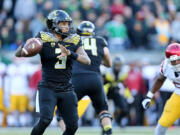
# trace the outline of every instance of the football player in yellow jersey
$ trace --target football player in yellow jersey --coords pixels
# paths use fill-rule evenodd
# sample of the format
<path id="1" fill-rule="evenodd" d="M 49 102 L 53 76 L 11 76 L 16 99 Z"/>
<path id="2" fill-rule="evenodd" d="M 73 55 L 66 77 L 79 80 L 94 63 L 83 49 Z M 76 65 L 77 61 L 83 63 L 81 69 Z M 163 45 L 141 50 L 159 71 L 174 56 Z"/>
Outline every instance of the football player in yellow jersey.
<path id="1" fill-rule="evenodd" d="M 171 126 L 179 117 L 180 119 L 180 44 L 176 43 L 171 43 L 167 48 L 165 53 L 166 55 L 166 59 L 162 62 L 160 72 L 155 81 L 151 89 L 147 94 L 146 98 L 143 100 L 142 105 L 144 109 L 147 109 L 150 105 L 151 100 L 156 92 L 157 91 L 159 90 L 167 78 L 173 82 L 176 88 L 171 96 L 167 101 L 164 108 L 163 112 L 159 120 L 155 131 L 155 135 L 165 135 L 166 133 L 167 128 Z"/>
<path id="2" fill-rule="evenodd" d="M 113 65 L 112 68 L 107 71 L 104 76 L 105 80 L 105 84 L 104 86 L 107 93 L 107 95 L 108 99 L 112 99 L 115 105 L 116 109 L 114 115 L 115 113 L 115 119 L 118 124 L 122 126 L 126 125 L 125 124 L 124 122 L 122 125 L 121 120 L 122 118 L 128 115 L 128 102 L 126 101 L 130 101 L 131 104 L 133 102 L 133 98 L 129 89 L 125 87 L 124 82 L 127 76 L 128 71 L 128 67 L 124 66 L 122 60 L 122 58 L 117 56 L 118 57 L 115 57 L 113 61 Z"/>

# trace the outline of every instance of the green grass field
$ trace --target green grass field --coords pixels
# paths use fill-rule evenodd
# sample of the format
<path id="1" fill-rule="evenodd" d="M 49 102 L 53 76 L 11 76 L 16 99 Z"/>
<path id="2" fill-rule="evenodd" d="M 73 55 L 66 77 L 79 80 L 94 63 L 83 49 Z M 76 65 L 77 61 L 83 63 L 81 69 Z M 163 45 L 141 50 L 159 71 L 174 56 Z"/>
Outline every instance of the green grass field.
<path id="1" fill-rule="evenodd" d="M 113 135 L 154 135 L 154 127 L 128 127 L 124 128 L 115 128 L 113 132 Z M 0 128 L 0 135 L 30 135 L 31 128 Z M 75 134 L 78 135 L 101 135 L 100 128 L 81 128 L 83 127 L 79 128 L 77 133 Z M 44 135 L 60 135 L 63 133 L 57 128 L 51 128 L 51 127 L 47 129 Z M 167 135 L 180 135 L 180 127 L 174 127 L 169 129 L 168 130 Z"/>

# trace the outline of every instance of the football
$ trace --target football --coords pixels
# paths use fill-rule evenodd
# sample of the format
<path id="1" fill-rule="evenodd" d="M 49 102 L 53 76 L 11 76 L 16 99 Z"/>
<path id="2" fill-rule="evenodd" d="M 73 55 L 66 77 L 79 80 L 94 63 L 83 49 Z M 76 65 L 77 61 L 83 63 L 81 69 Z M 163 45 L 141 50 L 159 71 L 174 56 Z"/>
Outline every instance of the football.
<path id="1" fill-rule="evenodd" d="M 41 51 L 43 42 L 42 41 L 40 38 L 30 38 L 32 39 L 28 39 L 25 44 L 23 48 L 22 47 L 21 56 L 26 57 L 33 56 L 40 52 Z"/>

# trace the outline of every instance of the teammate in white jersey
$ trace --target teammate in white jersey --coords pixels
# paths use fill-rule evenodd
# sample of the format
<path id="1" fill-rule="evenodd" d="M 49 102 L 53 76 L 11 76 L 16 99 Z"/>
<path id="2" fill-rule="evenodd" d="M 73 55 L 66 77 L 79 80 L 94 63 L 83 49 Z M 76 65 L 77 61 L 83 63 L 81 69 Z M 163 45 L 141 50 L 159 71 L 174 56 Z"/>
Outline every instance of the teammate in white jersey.
<path id="1" fill-rule="evenodd" d="M 173 124 L 179 117 L 180 119 L 180 44 L 176 43 L 171 43 L 167 48 L 165 54 L 166 52 L 166 58 L 162 63 L 160 72 L 155 81 L 151 89 L 147 94 L 146 98 L 143 100 L 142 104 L 144 109 L 146 109 L 149 107 L 151 100 L 153 97 L 156 91 L 158 91 L 161 87 L 167 78 L 172 81 L 175 87 L 176 87 L 173 93 L 169 99 L 167 101 L 162 114 L 159 120 L 155 131 L 155 135 L 165 135 L 166 133 L 167 128 Z"/>

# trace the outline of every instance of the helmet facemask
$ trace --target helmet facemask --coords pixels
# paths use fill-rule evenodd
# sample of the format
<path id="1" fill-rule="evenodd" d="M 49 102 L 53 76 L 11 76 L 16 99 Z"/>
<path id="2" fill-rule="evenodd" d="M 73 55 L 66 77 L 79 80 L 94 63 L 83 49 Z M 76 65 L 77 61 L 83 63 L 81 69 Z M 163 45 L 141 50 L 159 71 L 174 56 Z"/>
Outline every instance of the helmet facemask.
<path id="1" fill-rule="evenodd" d="M 72 22 L 70 21 L 60 21 L 53 23 L 53 25 L 55 33 L 62 35 L 67 36 L 73 33 L 73 29 Z M 66 22 L 69 24 L 66 26 L 64 26 L 60 24 L 64 23 Z M 68 31 L 66 32 L 63 30 L 68 29 Z"/>
<path id="2" fill-rule="evenodd" d="M 174 71 L 175 72 L 180 72 L 180 56 L 175 55 L 171 55 L 173 56 L 170 56 L 168 60 L 169 60 L 169 63 L 172 68 Z"/>

